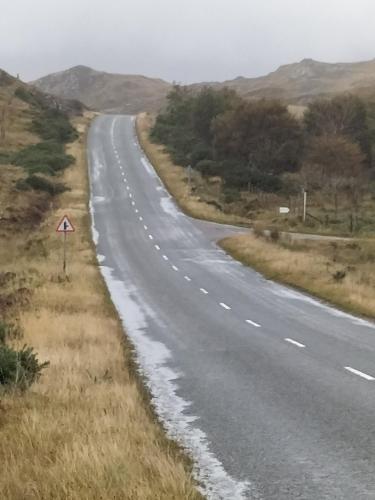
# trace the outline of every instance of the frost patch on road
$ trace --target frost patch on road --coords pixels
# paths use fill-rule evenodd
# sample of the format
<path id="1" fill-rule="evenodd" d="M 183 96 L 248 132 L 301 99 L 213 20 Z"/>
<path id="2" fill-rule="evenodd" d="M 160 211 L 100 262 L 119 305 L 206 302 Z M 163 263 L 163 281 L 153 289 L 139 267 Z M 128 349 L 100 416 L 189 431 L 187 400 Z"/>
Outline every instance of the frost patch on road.
<path id="1" fill-rule="evenodd" d="M 91 216 L 91 227 L 92 237 L 95 244 L 96 245 L 98 244 L 99 240 L 99 234 L 95 227 L 94 220 L 94 209 L 92 201 L 90 200 L 89 204 L 89 208 Z"/>
<path id="2" fill-rule="evenodd" d="M 368 327 L 373 329 L 375 328 L 375 324 L 360 318 L 344 312 L 337 309 L 333 307 L 323 303 L 318 300 L 293 290 L 273 284 L 270 290 L 277 296 L 294 300 L 302 301 L 325 310 L 325 311 L 334 316 L 346 319 L 350 321 L 356 325 Z"/>
<path id="3" fill-rule="evenodd" d="M 250 486 L 249 483 L 237 481 L 227 474 L 222 465 L 209 450 L 209 445 L 205 434 L 199 429 L 191 425 L 198 418 L 184 414 L 191 404 L 177 395 L 178 388 L 176 381 L 181 375 L 167 366 L 167 362 L 171 360 L 171 352 L 164 344 L 151 339 L 147 334 L 147 317 L 154 317 L 153 311 L 146 309 L 143 302 L 140 304 L 135 297 L 139 297 L 139 292 L 130 285 L 116 279 L 111 268 L 101 265 L 101 271 L 104 277 L 112 299 L 118 311 L 126 331 L 131 338 L 136 348 L 140 372 L 145 375 L 146 381 L 152 395 L 153 403 L 159 416 L 163 422 L 170 437 L 181 443 L 191 454 L 195 461 L 194 471 L 197 481 L 202 485 L 199 490 L 210 500 L 241 500 L 245 498 Z"/>
<path id="4" fill-rule="evenodd" d="M 144 157 L 142 157 L 141 160 L 142 163 L 148 173 L 153 177 L 157 177 L 156 173 L 154 169 L 148 160 Z"/>
<path id="5" fill-rule="evenodd" d="M 182 215 L 182 214 L 177 208 L 171 197 L 167 196 L 169 197 L 162 197 L 160 200 L 160 204 L 163 211 L 169 215 L 176 219 Z"/>

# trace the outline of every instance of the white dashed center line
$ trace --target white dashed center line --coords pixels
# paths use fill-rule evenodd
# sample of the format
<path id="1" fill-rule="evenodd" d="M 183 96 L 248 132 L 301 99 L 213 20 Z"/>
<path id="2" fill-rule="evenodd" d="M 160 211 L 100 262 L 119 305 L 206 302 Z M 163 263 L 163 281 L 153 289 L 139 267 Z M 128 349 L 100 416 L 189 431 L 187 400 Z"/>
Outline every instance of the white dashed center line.
<path id="1" fill-rule="evenodd" d="M 200 291 L 205 294 L 208 294 L 208 291 L 203 288 L 200 288 Z"/>
<path id="2" fill-rule="evenodd" d="M 148 236 L 150 240 L 153 240 L 153 237 L 150 233 Z"/>
<path id="3" fill-rule="evenodd" d="M 179 270 L 177 266 L 174 265 L 172 266 L 173 270 L 178 271 Z"/>
<path id="4" fill-rule="evenodd" d="M 247 321 L 246 319 L 246 323 L 247 323 L 255 327 L 259 328 L 262 326 L 257 323 L 253 321 L 248 319 Z"/>
<path id="5" fill-rule="evenodd" d="M 160 251 L 160 247 L 156 244 L 154 246 L 156 250 Z"/>
<path id="6" fill-rule="evenodd" d="M 169 260 L 167 256 L 165 255 L 163 255 L 163 259 L 166 261 L 168 261 Z"/>
<path id="7" fill-rule="evenodd" d="M 375 379 L 375 378 L 367 374 L 353 368 L 348 366 L 349 367 L 345 367 L 346 370 L 368 381 L 374 381 Z"/>
<path id="8" fill-rule="evenodd" d="M 130 187 L 128 186 L 125 188 L 128 190 L 130 190 Z"/>
<path id="9" fill-rule="evenodd" d="M 147 225 L 144 225 L 144 229 L 147 231 L 148 228 Z"/>
<path id="10" fill-rule="evenodd" d="M 135 213 L 139 213 L 139 210 L 137 209 L 135 209 Z"/>
<path id="11" fill-rule="evenodd" d="M 184 276 L 184 279 L 189 282 L 191 281 L 191 278 L 187 276 Z"/>
<path id="12" fill-rule="evenodd" d="M 143 221 L 143 217 L 140 216 L 139 219 L 141 221 Z"/>
<path id="13" fill-rule="evenodd" d="M 292 344 L 300 348 L 304 348 L 307 347 L 303 344 L 301 344 L 301 343 L 290 338 L 285 338 L 284 340 L 287 342 Z"/>
<path id="14" fill-rule="evenodd" d="M 230 307 L 226 304 L 222 302 L 220 304 L 221 307 L 227 310 L 229 310 L 232 308 Z"/>
<path id="15" fill-rule="evenodd" d="M 135 206 L 135 202 L 133 200 L 131 204 L 133 205 L 131 206 Z"/>
<path id="16" fill-rule="evenodd" d="M 131 193 L 130 192 L 129 196 L 131 199 L 133 197 Z"/>

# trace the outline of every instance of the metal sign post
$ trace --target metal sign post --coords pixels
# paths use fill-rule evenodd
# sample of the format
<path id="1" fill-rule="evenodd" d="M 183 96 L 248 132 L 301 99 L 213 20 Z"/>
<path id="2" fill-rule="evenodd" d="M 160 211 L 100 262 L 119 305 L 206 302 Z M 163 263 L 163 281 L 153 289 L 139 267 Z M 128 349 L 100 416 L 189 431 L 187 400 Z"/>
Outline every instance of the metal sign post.
<path id="1" fill-rule="evenodd" d="M 75 229 L 73 225 L 70 221 L 67 215 L 65 215 L 57 227 L 56 232 L 65 234 L 64 235 L 63 246 L 63 272 L 66 277 L 67 260 L 66 257 L 66 237 L 67 233 L 70 233 L 75 231 Z"/>

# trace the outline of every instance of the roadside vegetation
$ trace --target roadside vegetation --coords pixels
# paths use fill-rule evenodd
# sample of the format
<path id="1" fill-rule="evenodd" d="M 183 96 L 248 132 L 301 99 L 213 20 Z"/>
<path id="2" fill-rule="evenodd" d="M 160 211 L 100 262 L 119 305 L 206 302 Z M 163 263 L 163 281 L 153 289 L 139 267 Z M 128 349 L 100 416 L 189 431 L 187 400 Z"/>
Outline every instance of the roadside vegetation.
<path id="1" fill-rule="evenodd" d="M 319 99 L 309 104 L 303 116 L 299 119 L 290 113 L 287 106 L 276 100 L 245 101 L 232 91 L 206 88 L 195 94 L 187 88 L 176 86 L 169 95 L 167 107 L 156 118 L 149 135 L 153 142 L 164 146 L 172 161 L 186 170 L 189 164 L 193 170 L 191 193 L 213 204 L 224 214 L 246 219 L 248 223 L 261 222 L 278 229 L 336 234 L 369 234 L 375 230 L 375 185 L 373 171 L 373 152 L 375 124 L 373 106 L 352 95 L 337 96 L 331 99 Z M 307 219 L 303 221 L 303 189 L 308 192 Z M 288 207 L 291 211 L 287 216 L 278 214 L 280 206 Z"/>
<path id="2" fill-rule="evenodd" d="M 370 317 L 375 317 L 375 276 L 374 272 L 375 254 L 375 243 L 374 239 L 323 240 L 294 239 L 286 234 L 281 234 L 276 230 L 266 232 L 257 226 L 253 234 L 243 234 L 223 239 L 219 243 L 221 247 L 239 261 L 256 269 L 268 278 L 299 288 L 340 307 L 350 312 Z"/>
<path id="3" fill-rule="evenodd" d="M 337 96 L 331 99 L 319 99 L 309 104 L 303 114 L 291 114 L 285 105 L 277 101 L 245 101 L 231 91 L 206 89 L 194 93 L 177 85 L 169 96 L 167 106 L 156 118 L 145 114 L 138 116 L 137 125 L 141 145 L 181 207 L 193 217 L 253 227 L 253 232 L 224 239 L 220 244 L 231 255 L 258 270 L 268 277 L 302 289 L 352 312 L 375 317 L 375 277 L 373 267 L 375 259 L 375 242 L 371 239 L 375 230 L 375 181 L 374 173 L 375 109 L 373 104 L 350 95 Z M 349 240 L 293 238 L 293 232 L 350 236 Z M 307 216 L 303 222 L 303 190 L 307 190 Z M 279 215 L 279 207 L 289 207 L 288 215 Z"/>
<path id="4" fill-rule="evenodd" d="M 59 194 L 33 188 L 20 190 L 18 181 L 32 177 L 25 166 L 9 163 L 0 165 L 0 235 L 2 242 L 0 250 L 0 497 L 8 499 L 70 499 L 74 500 L 117 499 L 201 499 L 192 478 L 191 464 L 175 443 L 167 439 L 152 410 L 150 400 L 137 371 L 131 346 L 126 338 L 99 271 L 91 238 L 88 205 L 88 188 L 85 133 L 92 116 L 74 118 L 74 134 L 64 141 L 63 154 L 75 160 L 55 174 L 60 184 L 68 188 Z M 34 109 L 25 101 L 16 97 L 12 102 L 13 117 L 28 117 L 22 125 L 14 119 L 0 148 L 0 152 L 9 151 L 16 155 L 41 141 L 32 123 Z M 62 240 L 55 232 L 56 225 L 65 212 L 69 213 L 78 231 L 68 239 L 68 276 L 62 274 Z M 37 177 L 56 184 L 55 175 L 44 173 Z"/>

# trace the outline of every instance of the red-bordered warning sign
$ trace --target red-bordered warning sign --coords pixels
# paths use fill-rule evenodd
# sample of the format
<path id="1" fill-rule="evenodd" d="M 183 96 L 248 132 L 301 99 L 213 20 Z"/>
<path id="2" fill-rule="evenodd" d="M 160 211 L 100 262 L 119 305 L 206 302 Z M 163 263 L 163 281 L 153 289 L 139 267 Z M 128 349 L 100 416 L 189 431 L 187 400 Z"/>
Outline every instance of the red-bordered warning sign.
<path id="1" fill-rule="evenodd" d="M 67 233 L 76 231 L 73 225 L 66 214 L 64 216 L 58 225 L 56 229 L 56 232 L 63 233 Z"/>

